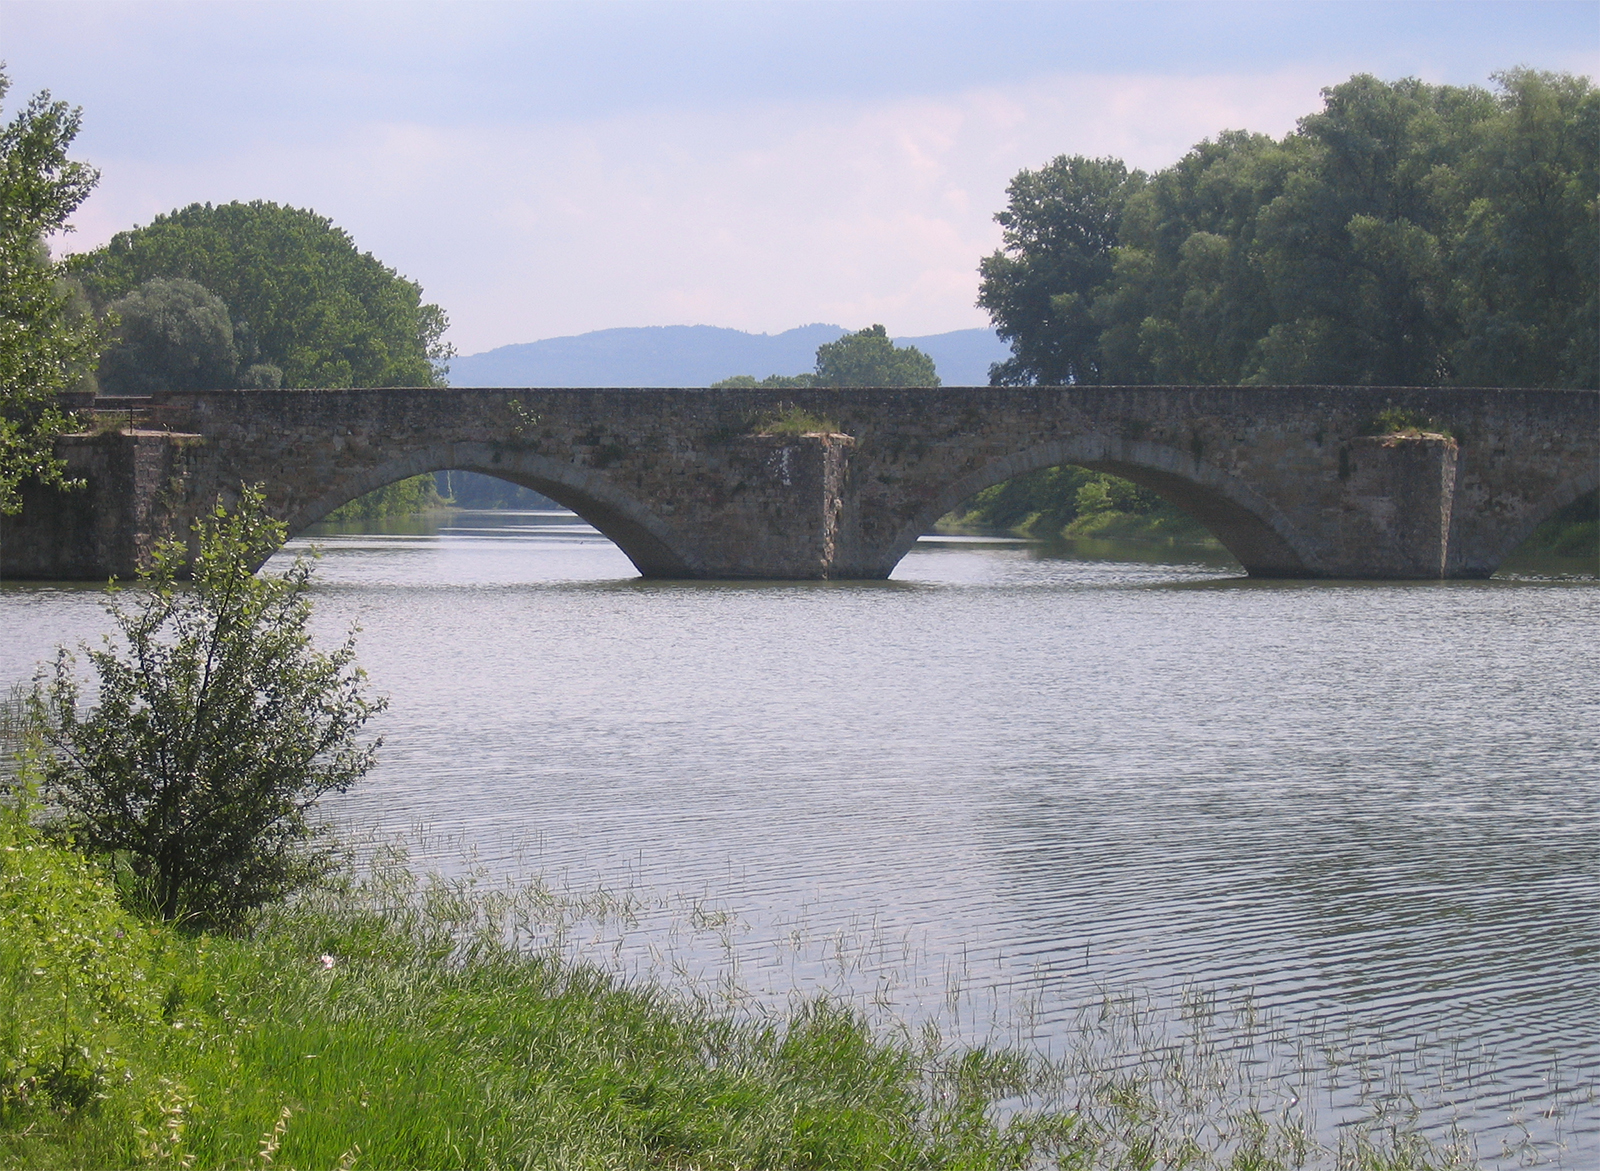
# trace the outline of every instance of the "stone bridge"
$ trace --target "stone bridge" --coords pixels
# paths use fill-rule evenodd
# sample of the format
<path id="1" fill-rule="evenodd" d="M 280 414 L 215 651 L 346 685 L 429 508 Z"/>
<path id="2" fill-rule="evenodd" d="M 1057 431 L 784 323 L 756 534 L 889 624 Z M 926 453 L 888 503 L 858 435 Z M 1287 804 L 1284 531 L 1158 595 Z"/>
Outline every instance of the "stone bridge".
<path id="1" fill-rule="evenodd" d="M 1063 462 L 1114 473 L 1150 489 L 1201 521 L 1254 576 L 1442 579 L 1487 576 L 1549 514 L 1596 487 L 1600 460 L 1600 391 L 1302 387 L 986 387 L 923 389 L 367 389 L 170 393 L 132 404 L 121 428 L 99 400 L 101 431 L 65 439 L 60 451 L 88 486 L 71 493 L 28 486 L 22 515 L 0 521 L 0 577 L 80 580 L 130 575 L 160 537 L 186 531 L 195 514 L 247 483 L 264 485 L 269 506 L 296 534 L 345 502 L 403 477 L 445 469 L 480 471 L 536 490 L 574 510 L 617 544 L 644 576 L 688 578 L 883 578 L 939 517 L 990 484 Z M 1443 434 L 1372 435 L 1374 418 L 1391 407 L 1434 421 Z M 764 434 L 787 406 L 830 421 L 807 434 Z"/>

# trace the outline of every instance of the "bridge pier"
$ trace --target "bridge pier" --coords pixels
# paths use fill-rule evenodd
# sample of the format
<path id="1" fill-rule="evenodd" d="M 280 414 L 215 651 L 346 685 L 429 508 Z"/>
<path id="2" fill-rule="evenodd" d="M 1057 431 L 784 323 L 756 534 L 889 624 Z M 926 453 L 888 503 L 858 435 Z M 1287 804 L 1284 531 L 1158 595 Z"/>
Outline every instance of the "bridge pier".
<path id="1" fill-rule="evenodd" d="M 680 504 L 665 502 L 661 510 L 683 536 L 694 577 L 717 579 L 825 579 L 840 576 L 840 525 L 848 488 L 849 457 L 855 441 L 849 435 L 817 432 L 802 434 L 761 434 L 738 437 L 722 453 L 721 482 L 714 491 L 703 493 L 695 515 L 683 516 Z"/>
<path id="2" fill-rule="evenodd" d="M 158 541 L 173 535 L 186 536 L 191 515 L 192 462 L 204 446 L 203 436 L 162 431 L 124 430 L 62 437 L 56 449 L 69 477 L 82 483 L 68 490 L 27 481 L 22 485 L 23 509 L 17 516 L 0 516 L 0 579 L 98 580 L 135 577 Z"/>
<path id="3" fill-rule="evenodd" d="M 1329 517 L 1328 536 L 1322 543 L 1316 570 L 1324 576 L 1345 578 L 1442 579 L 1449 575 L 1451 522 L 1455 496 L 1459 449 L 1454 439 L 1441 434 L 1410 433 L 1352 438 L 1340 452 L 1339 477 L 1344 487 L 1336 516 Z"/>

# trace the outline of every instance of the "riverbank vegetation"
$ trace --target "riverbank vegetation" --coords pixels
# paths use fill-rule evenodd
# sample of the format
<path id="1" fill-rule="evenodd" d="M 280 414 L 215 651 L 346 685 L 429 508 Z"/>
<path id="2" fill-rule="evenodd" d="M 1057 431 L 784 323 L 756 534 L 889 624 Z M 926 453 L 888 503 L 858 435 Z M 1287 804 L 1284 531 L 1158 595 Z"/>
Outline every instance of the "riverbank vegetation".
<path id="1" fill-rule="evenodd" d="M 1359 75 L 1324 91 L 1324 105 L 1283 138 L 1228 130 L 1153 175 L 1130 169 L 1119 159 L 1064 156 L 1014 177 L 1001 213 L 1002 247 L 982 261 L 979 301 L 1013 355 L 990 370 L 992 384 L 1114 384 L 1594 387 L 1600 379 L 1600 91 L 1585 77 L 1515 68 L 1495 76 L 1495 91 Z M 1100 480 L 1115 508 L 1101 508 L 1083 473 L 1054 468 L 984 492 L 946 520 L 946 526 L 1084 536 L 1084 530 L 1191 539 L 1199 534 L 1153 495 Z M 1592 497 L 1548 522 L 1526 549 L 1600 558 Z"/>
<path id="2" fill-rule="evenodd" d="M 423 302 L 421 288 L 358 247 L 347 233 L 316 212 L 258 201 L 193 205 L 155 217 L 149 224 L 118 233 L 106 245 L 71 258 L 70 269 L 99 313 L 114 308 L 127 315 L 102 362 L 117 389 L 154 382 L 187 387 L 202 368 L 205 388 L 443 386 L 452 350 L 442 339 L 449 322 L 441 307 Z M 194 308 L 179 300 L 205 299 L 218 321 L 206 331 L 193 329 Z"/>
<path id="3" fill-rule="evenodd" d="M 1217 545 L 1215 539 L 1198 521 L 1153 493 L 1119 477 L 1070 465 L 1061 465 L 1028 473 L 985 489 L 940 521 L 938 528 L 943 532 L 1012 533 L 1039 538 L 1112 537 L 1165 541 L 1177 544 Z"/>
<path id="4" fill-rule="evenodd" d="M 131 914 L 106 868 L 49 840 L 14 793 L 0 826 L 0 1164 L 42 1169 L 79 1167 L 300 1168 L 1020 1168 L 1333 1168 L 1366 1171 L 1468 1167 L 1470 1161 L 1379 1115 L 1347 1129 L 1333 1150 L 1318 1145 L 1297 1083 L 1266 1077 L 1209 1025 L 1204 996 L 1188 1002 L 1182 1020 L 1152 1018 L 1144 1006 L 1110 999 L 1086 1015 L 1081 1047 L 1060 1061 L 1013 1049 L 946 1045 L 934 1029 L 875 1031 L 848 1005 L 817 998 L 768 1014 L 618 976 L 530 940 L 549 939 L 572 905 L 542 885 L 483 891 L 469 879 L 416 881 L 400 856 L 385 852 L 224 935 L 201 933 Z"/>
<path id="5" fill-rule="evenodd" d="M 65 464 L 54 451 L 55 440 L 82 424 L 59 406 L 58 395 L 91 385 L 95 360 L 109 333 L 67 279 L 67 264 L 52 259 L 45 239 L 71 229 L 67 219 L 94 189 L 100 174 L 93 168 L 66 155 L 80 128 L 81 112 L 43 92 L 34 96 L 21 111 L 0 127 L 0 514 L 15 514 L 22 506 L 19 484 L 29 476 L 51 485 L 64 485 Z M 0 62 L 0 104 L 5 100 L 11 84 Z"/>
<path id="6" fill-rule="evenodd" d="M 449 506 L 450 501 L 440 495 L 434 474 L 424 474 L 392 483 L 350 501 L 329 513 L 325 519 L 333 522 L 369 520 L 393 516 L 411 515 Z"/>
<path id="7" fill-rule="evenodd" d="M 991 372 L 994 383 L 1594 387 L 1600 379 L 1600 181 L 1600 92 L 1587 77 L 1518 68 L 1495 75 L 1495 91 L 1359 75 L 1324 91 L 1324 105 L 1283 138 L 1232 130 L 1200 143 L 1173 165 L 1148 176 L 1112 158 L 1063 157 L 1014 178 L 1002 213 L 1003 247 L 982 261 L 979 301 L 1014 354 Z"/>
<path id="8" fill-rule="evenodd" d="M 509 509 L 532 510 L 559 508 L 554 502 L 539 493 L 493 476 L 461 471 L 443 471 L 409 478 L 376 490 L 333 510 L 325 519 L 334 522 L 359 521 L 411 515 L 445 509 L 494 510 Z"/>

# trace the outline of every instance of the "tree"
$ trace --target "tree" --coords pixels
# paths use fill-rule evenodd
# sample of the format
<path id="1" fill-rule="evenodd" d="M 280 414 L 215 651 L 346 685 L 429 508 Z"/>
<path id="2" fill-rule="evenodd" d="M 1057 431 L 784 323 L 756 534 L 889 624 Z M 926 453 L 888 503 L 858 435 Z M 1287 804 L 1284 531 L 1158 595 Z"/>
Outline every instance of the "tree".
<path id="1" fill-rule="evenodd" d="M 197 204 L 158 217 L 148 225 L 118 234 L 105 246 L 74 259 L 74 269 L 97 305 L 105 306 L 154 277 L 189 279 L 207 288 L 229 307 L 236 335 L 247 335 L 263 362 L 281 369 L 284 385 L 297 387 L 442 386 L 450 349 L 441 339 L 449 323 L 442 308 L 421 302 L 421 287 L 357 248 L 349 235 L 312 211 L 256 201 L 221 205 Z"/>
<path id="2" fill-rule="evenodd" d="M 1107 383 L 1208 384 L 1238 382 L 1262 335 L 1274 322 L 1272 300 L 1254 251 L 1259 210 L 1281 193 L 1297 153 L 1264 135 L 1229 132 L 1196 146 L 1171 167 L 1152 176 L 1125 204 L 1110 282 L 1095 291 L 1091 313 L 1099 332 L 1100 376 Z"/>
<path id="3" fill-rule="evenodd" d="M 1430 385 L 1451 381 L 1448 354 L 1455 325 L 1450 316 L 1445 258 L 1450 221 L 1442 195 L 1471 146 L 1476 124 L 1496 114 L 1493 99 L 1483 89 L 1428 85 L 1411 78 L 1388 84 L 1368 75 L 1360 75 L 1324 91 L 1324 110 L 1303 118 L 1293 138 L 1300 149 L 1299 165 L 1281 193 L 1260 210 L 1254 251 L 1270 290 L 1275 319 L 1261 339 L 1244 381 L 1285 384 L 1323 382 L 1378 385 Z"/>
<path id="4" fill-rule="evenodd" d="M 898 347 L 890 340 L 883 325 L 875 324 L 868 328 L 822 345 L 817 349 L 814 385 L 837 387 L 938 387 L 940 383 L 933 359 L 913 346 Z"/>
<path id="5" fill-rule="evenodd" d="M 760 380 L 750 375 L 737 375 L 711 383 L 711 389 L 789 389 L 806 388 L 816 385 L 815 375 L 811 373 L 803 373 L 796 375 L 770 375 Z"/>
<path id="6" fill-rule="evenodd" d="M 183 544 L 172 540 L 159 547 L 136 603 L 124 606 L 114 595 L 107 605 L 127 650 L 111 644 L 87 654 L 98 678 L 95 702 L 86 707 L 71 655 L 60 652 L 51 678 L 35 686 L 29 705 L 50 753 L 43 770 L 44 790 L 59 813 L 59 826 L 80 849 L 124 863 L 157 914 L 201 928 L 228 928 L 251 911 L 319 877 L 331 861 L 326 828 L 310 821 L 310 809 L 324 793 L 345 791 L 370 769 L 379 742 L 361 743 L 359 731 L 385 704 L 365 695 L 364 673 L 353 665 L 353 636 L 330 654 L 314 650 L 308 633 L 310 561 L 299 557 L 282 577 L 253 572 L 284 539 L 284 526 L 267 515 L 260 492 L 246 488 L 232 512 L 220 505 L 194 526 L 199 545 L 188 589 L 176 585 L 187 561 Z"/>
<path id="7" fill-rule="evenodd" d="M 1038 171 L 1021 171 L 1008 187 L 1008 207 L 994 217 L 1003 226 L 1002 248 L 980 262 L 981 285 L 977 304 L 988 311 L 1001 338 L 1011 343 L 1014 357 L 990 370 L 995 385 L 1092 383 L 1100 381 L 1100 330 L 1091 313 L 1097 290 L 1111 279 L 1119 227 L 1128 198 L 1143 186 L 1144 174 L 1128 170 L 1119 159 L 1061 156 Z"/>
<path id="8" fill-rule="evenodd" d="M 77 425 L 58 405 L 58 397 L 92 373 L 105 328 L 84 307 L 60 265 L 51 261 L 44 240 L 50 234 L 70 230 L 67 220 L 98 181 L 98 171 L 66 156 L 79 128 L 82 111 L 51 100 L 48 91 L 36 95 L 22 112 L 0 129 L 0 513 L 14 513 L 21 508 L 20 481 L 33 476 L 47 483 L 63 484 L 64 464 L 54 456 L 54 439 Z M 9 79 L 0 71 L 0 101 L 9 90 Z"/>
<path id="9" fill-rule="evenodd" d="M 1600 176 L 1600 94 L 1587 78 L 1515 69 L 1495 76 L 1500 92 L 1359 75 L 1323 92 L 1323 106 L 1283 139 L 1228 131 L 1146 180 L 1111 159 L 1060 158 L 1038 172 L 1022 171 L 1009 188 L 1002 249 L 982 262 L 980 299 L 1014 354 L 990 375 L 997 383 L 1056 382 L 1594 386 L 1600 379 Z"/>
<path id="10" fill-rule="evenodd" d="M 200 390 L 234 386 L 240 361 L 226 304 L 193 280 L 153 278 L 109 306 L 117 321 L 112 344 L 101 357 L 99 380 L 102 391 L 114 394 L 143 395 L 159 390 Z"/>
<path id="11" fill-rule="evenodd" d="M 1495 75 L 1500 89 L 1497 116 L 1483 120 L 1450 199 L 1455 228 L 1447 261 L 1452 277 L 1451 306 L 1462 326 L 1449 352 L 1456 382 L 1467 385 L 1600 387 L 1600 139 L 1600 92 L 1585 78 L 1518 69 Z"/>
<path id="12" fill-rule="evenodd" d="M 713 388 L 794 389 L 813 387 L 938 387 L 940 382 L 933 359 L 914 346 L 896 346 L 888 336 L 884 325 L 876 324 L 820 346 L 816 350 L 815 372 L 795 375 L 772 375 L 759 380 L 749 375 L 737 375 L 713 383 Z"/>

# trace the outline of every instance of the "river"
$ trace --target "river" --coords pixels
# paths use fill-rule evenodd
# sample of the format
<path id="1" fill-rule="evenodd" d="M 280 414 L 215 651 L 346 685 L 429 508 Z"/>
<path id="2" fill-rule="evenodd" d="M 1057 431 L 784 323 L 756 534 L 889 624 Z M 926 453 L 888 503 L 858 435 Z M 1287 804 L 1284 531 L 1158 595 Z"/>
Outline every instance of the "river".
<path id="1" fill-rule="evenodd" d="M 886 1021 L 935 1021 L 952 1037 L 1070 1048 L 1084 1009 L 1124 996 L 1169 1012 L 1196 996 L 1247 1009 L 1316 1060 L 1332 1120 L 1384 1097 L 1414 1103 L 1431 1135 L 1457 1126 L 1486 1165 L 1600 1166 L 1600 933 L 1597 929 L 1600 587 L 1539 573 L 1462 583 L 1327 583 L 1247 581 L 1225 555 L 1106 544 L 1055 550 L 1016 540 L 925 539 L 884 583 L 642 582 L 618 550 L 568 513 L 465 513 L 320 533 L 316 626 L 327 640 L 358 624 L 359 658 L 389 701 L 380 766 L 332 812 L 359 831 L 408 836 L 419 862 L 494 880 L 535 875 L 574 895 L 599 891 L 628 914 L 582 923 L 570 945 L 629 971 L 781 1007 L 792 994 L 831 990 Z M 94 637 L 106 626 L 94 589 L 13 583 L 0 590 L 0 684 L 21 682 L 55 646 Z"/>

